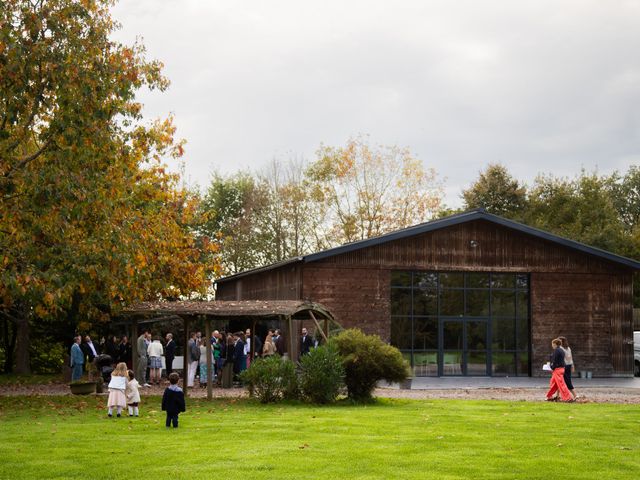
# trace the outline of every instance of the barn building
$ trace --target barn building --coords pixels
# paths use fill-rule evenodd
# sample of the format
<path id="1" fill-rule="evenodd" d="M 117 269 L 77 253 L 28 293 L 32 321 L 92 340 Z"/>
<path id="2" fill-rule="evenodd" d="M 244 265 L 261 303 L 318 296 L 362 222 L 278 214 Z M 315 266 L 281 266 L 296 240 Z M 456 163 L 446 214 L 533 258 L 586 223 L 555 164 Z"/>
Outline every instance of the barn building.
<path id="1" fill-rule="evenodd" d="M 633 326 L 632 285 L 634 272 L 640 270 L 639 262 L 560 237 L 480 210 L 473 210 L 387 234 L 230 276 L 216 281 L 217 300 L 305 300 L 323 304 L 345 328 L 357 327 L 397 346 L 409 361 L 415 376 L 543 376 L 541 365 L 549 359 L 551 339 L 564 334 L 572 346 L 576 370 L 592 371 L 594 376 L 633 376 Z"/>

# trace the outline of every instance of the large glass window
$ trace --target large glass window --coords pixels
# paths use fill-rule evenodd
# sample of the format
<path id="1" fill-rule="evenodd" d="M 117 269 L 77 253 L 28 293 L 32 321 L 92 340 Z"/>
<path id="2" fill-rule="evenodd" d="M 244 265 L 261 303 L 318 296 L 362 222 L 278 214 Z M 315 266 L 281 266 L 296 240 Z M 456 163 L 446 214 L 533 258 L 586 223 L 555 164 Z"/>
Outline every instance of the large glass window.
<path id="1" fill-rule="evenodd" d="M 410 362 L 416 376 L 463 375 L 499 376 L 530 375 L 529 278 L 528 274 L 473 272 L 418 272 L 396 271 L 391 274 L 391 343 L 399 348 Z"/>

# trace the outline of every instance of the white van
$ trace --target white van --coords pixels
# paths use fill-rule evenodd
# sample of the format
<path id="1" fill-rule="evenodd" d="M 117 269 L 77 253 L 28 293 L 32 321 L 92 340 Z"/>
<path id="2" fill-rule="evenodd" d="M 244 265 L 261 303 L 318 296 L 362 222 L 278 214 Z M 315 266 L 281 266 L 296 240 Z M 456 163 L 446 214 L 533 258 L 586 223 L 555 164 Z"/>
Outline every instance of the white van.
<path id="1" fill-rule="evenodd" d="M 640 331 L 635 331 L 634 334 L 634 376 L 640 376 Z"/>

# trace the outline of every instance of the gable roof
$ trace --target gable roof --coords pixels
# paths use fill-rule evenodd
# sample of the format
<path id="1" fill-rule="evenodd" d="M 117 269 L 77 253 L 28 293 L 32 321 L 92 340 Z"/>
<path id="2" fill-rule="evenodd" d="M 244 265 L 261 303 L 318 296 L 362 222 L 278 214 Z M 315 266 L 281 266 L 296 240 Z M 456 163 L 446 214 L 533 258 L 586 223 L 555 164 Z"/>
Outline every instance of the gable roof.
<path id="1" fill-rule="evenodd" d="M 300 262 L 307 263 L 316 261 L 393 241 L 404 239 L 429 232 L 477 220 L 483 220 L 548 241 L 636 270 L 640 270 L 640 262 L 597 248 L 575 241 L 496 215 L 489 213 L 483 209 L 476 209 L 423 223 L 376 237 L 350 243 L 319 252 L 294 258 L 266 266 L 242 272 L 216 280 L 218 283 L 252 274 L 270 270 L 286 265 Z"/>

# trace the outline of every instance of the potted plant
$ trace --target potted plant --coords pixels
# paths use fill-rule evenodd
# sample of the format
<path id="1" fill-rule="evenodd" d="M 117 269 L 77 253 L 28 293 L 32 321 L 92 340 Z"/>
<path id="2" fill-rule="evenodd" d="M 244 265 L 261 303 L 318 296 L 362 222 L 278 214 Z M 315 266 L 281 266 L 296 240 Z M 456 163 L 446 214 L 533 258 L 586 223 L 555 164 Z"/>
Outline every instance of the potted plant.
<path id="1" fill-rule="evenodd" d="M 72 394 L 76 395 L 80 395 L 95 394 L 96 392 L 96 382 L 93 380 L 90 381 L 81 379 L 72 382 L 69 384 Z"/>
<path id="2" fill-rule="evenodd" d="M 87 374 L 87 378 L 83 378 L 73 381 L 69 384 L 72 394 L 78 395 L 96 394 L 97 385 L 96 381 L 93 377 L 91 370 L 89 370 Z"/>

